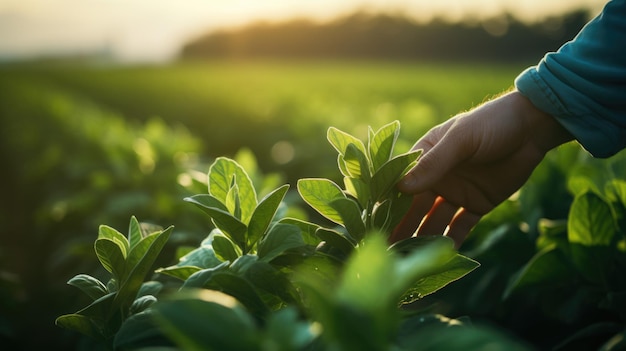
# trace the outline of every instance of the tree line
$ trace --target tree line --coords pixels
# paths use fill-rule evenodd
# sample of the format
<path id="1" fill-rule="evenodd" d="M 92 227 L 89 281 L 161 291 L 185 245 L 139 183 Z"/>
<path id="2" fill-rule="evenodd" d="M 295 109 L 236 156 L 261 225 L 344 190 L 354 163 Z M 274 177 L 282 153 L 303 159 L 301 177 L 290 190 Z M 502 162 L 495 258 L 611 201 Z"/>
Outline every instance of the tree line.
<path id="1" fill-rule="evenodd" d="M 419 23 L 405 16 L 357 12 L 322 24 L 305 19 L 296 19 L 280 23 L 257 22 L 238 29 L 213 31 L 191 40 L 184 45 L 180 54 L 181 59 L 223 58 L 247 59 L 264 58 L 309 59 L 348 59 L 435 60 L 466 61 L 470 60 L 493 61 L 518 61 L 538 58 L 546 52 L 555 50 L 566 41 L 572 39 L 591 17 L 587 10 L 576 10 L 559 17 L 547 17 L 533 23 L 525 22 L 508 13 L 483 20 L 468 20 L 451 23 L 438 18 L 426 23 Z"/>

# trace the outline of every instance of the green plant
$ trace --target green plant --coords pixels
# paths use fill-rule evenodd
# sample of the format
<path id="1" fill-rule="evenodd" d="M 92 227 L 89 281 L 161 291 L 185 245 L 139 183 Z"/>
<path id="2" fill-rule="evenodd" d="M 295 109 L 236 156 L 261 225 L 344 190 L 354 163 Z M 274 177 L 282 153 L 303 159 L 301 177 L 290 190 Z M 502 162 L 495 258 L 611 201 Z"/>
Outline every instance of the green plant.
<path id="1" fill-rule="evenodd" d="M 105 322 L 95 330 L 105 332 L 105 339 L 117 349 L 175 344 L 184 349 L 198 350 L 250 349 L 273 350 L 342 350 L 347 349 L 410 350 L 424 344 L 423 338 L 434 330 L 444 332 L 449 325 L 462 326 L 463 322 L 400 308 L 438 290 L 475 269 L 479 263 L 455 252 L 451 239 L 441 236 L 411 238 L 389 247 L 386 240 L 411 199 L 395 190 L 394 185 L 416 161 L 419 151 L 396 155 L 392 152 L 399 133 L 399 122 L 393 122 L 375 131 L 370 129 L 367 146 L 360 140 L 335 128 L 329 128 L 328 139 L 338 152 L 338 166 L 344 177 L 345 190 L 328 179 L 303 179 L 298 182 L 298 190 L 303 199 L 335 226 L 328 226 L 285 216 L 284 199 L 290 186 L 283 185 L 267 193 L 260 201 L 253 182 L 244 168 L 232 159 L 220 157 L 210 166 L 207 176 L 208 193 L 191 196 L 185 199 L 207 214 L 215 227 L 198 248 L 180 250 L 178 264 L 156 270 L 160 277 L 174 286 L 157 301 L 136 294 L 145 273 L 128 269 L 136 259 L 123 259 L 128 247 L 132 258 L 137 240 L 138 223 L 133 218 L 128 240 L 112 229 L 102 227 L 95 249 L 102 263 L 114 275 L 114 281 L 133 280 L 133 290 L 113 289 L 76 314 L 59 317 L 57 324 L 94 336 L 94 324 Z M 497 343 L 518 347 L 507 338 L 487 329 L 466 326 L 457 332 L 479 344 L 494 338 Z M 95 286 L 102 295 L 106 292 L 98 282 L 80 276 L 80 281 L 89 280 L 87 292 Z M 440 338 L 435 344 L 442 347 L 451 346 L 449 338 Z M 130 313 L 136 303 L 149 307 L 136 314 Z M 431 332 L 407 332 L 418 325 Z M 169 229 L 157 233 L 159 239 L 169 235 Z"/>
<path id="2" fill-rule="evenodd" d="M 150 227 L 140 225 L 135 216 L 131 218 L 127 237 L 110 227 L 104 225 L 100 226 L 99 233 L 94 245 L 95 252 L 102 266 L 110 273 L 111 277 L 106 284 L 89 275 L 80 274 L 69 280 L 68 284 L 77 287 L 92 299 L 92 303 L 75 313 L 61 316 L 56 319 L 56 324 L 62 327 L 80 332 L 98 340 L 107 345 L 113 345 L 114 338 L 120 327 L 129 317 L 146 309 L 156 300 L 156 296 L 162 287 L 161 283 L 152 281 L 144 282 L 145 278 L 170 235 L 173 227 L 162 230 L 151 231 Z"/>

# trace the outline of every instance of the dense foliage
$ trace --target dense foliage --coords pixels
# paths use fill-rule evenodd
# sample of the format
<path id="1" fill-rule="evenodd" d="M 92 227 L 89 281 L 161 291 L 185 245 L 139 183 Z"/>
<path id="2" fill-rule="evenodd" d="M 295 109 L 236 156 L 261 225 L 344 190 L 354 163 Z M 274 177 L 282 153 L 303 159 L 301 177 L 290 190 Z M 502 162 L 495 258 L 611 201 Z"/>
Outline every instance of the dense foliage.
<path id="1" fill-rule="evenodd" d="M 506 88 L 520 67 L 344 64 L 232 64 L 215 62 L 210 64 L 160 67 L 4 67 L 0 81 L 0 157 L 4 168 L 0 189 L 4 200 L 0 214 L 0 340 L 10 349 L 94 349 L 93 342 L 54 325 L 54 319 L 91 303 L 91 297 L 65 284 L 80 271 L 103 283 L 102 296 L 122 291 L 128 301 L 143 297 L 131 310 L 136 314 L 156 298 L 176 292 L 183 280 L 162 273 L 142 277 L 143 286 L 106 284 L 112 275 L 93 253 L 99 224 L 107 223 L 104 235 L 120 237 L 113 228 L 125 228 L 132 213 L 140 220 L 128 237 L 127 259 L 141 237 L 163 230 L 149 223 L 175 226 L 148 273 L 160 267 L 176 272 L 177 258 L 208 245 L 207 234 L 215 227 L 204 212 L 181 199 L 208 193 L 207 172 L 219 155 L 229 156 L 218 161 L 239 164 L 253 183 L 258 202 L 285 184 L 290 184 L 274 219 L 289 217 L 320 225 L 340 249 L 323 245 L 313 252 L 343 259 L 339 266 L 346 271 L 355 262 L 378 260 L 386 245 L 374 242 L 372 251 L 355 250 L 351 236 L 338 237 L 345 229 L 307 205 L 298 192 L 297 179 L 325 176 L 344 192 L 349 190 L 337 170 L 337 150 L 358 161 L 359 151 L 340 151 L 319 141 L 329 124 L 367 140 L 367 125 L 385 125 L 397 117 L 403 128 L 395 146 L 401 155 L 426 129 L 454 113 L 480 102 L 486 95 Z M 521 191 L 481 221 L 461 248 L 462 255 L 482 263 L 478 269 L 433 294 L 425 295 L 384 318 L 404 321 L 406 311 L 431 314 L 437 333 L 402 321 L 395 330 L 398 340 L 428 334 L 430 342 L 456 340 L 466 350 L 483 336 L 510 334 L 521 347 L 577 349 L 619 348 L 624 329 L 624 219 L 625 153 L 606 160 L 593 159 L 573 143 L 550 153 Z M 287 295 L 277 296 L 255 287 L 263 303 L 250 311 L 251 300 L 241 303 L 219 293 L 181 296 L 173 300 L 174 312 L 207 309 L 248 330 L 253 340 L 272 345 L 283 343 L 297 346 L 341 343 L 345 335 L 321 335 L 317 320 L 334 323 L 324 312 L 308 314 Z M 301 281 L 292 281 L 293 287 L 314 295 L 322 283 L 324 295 L 310 300 L 310 306 L 331 306 L 332 311 L 354 308 L 344 306 L 351 282 L 321 282 L 302 268 Z M 122 329 L 136 334 L 130 320 L 144 326 L 142 318 L 111 311 L 109 337 Z M 243 256 L 233 244 L 221 246 L 222 259 Z M 296 257 L 282 254 L 267 263 L 288 267 Z M 400 267 L 407 257 L 394 253 L 384 267 Z M 461 324 L 472 331 L 461 336 L 457 328 L 441 330 L 437 325 Z M 285 324 L 295 339 L 277 341 Z M 360 192 L 354 193 L 358 208 L 369 207 Z M 172 339 L 157 332 L 152 342 L 163 344 Z M 247 244 L 248 255 L 259 255 L 258 246 Z M 146 328 L 135 343 L 159 329 Z M 306 245 L 315 246 L 314 235 L 304 236 Z M 258 318 L 263 305 L 274 313 Z M 390 274 L 383 268 L 371 281 Z M 92 279 L 80 275 L 73 285 Z M 294 246 L 288 252 L 311 253 Z M 468 319 L 481 328 L 468 328 Z M 255 153 L 238 148 L 242 146 L 252 147 Z M 357 253 L 350 260 L 344 251 Z M 233 273 L 222 266 L 220 273 Z M 274 158 L 280 149 L 284 158 Z M 222 309 L 225 302 L 234 309 Z"/>

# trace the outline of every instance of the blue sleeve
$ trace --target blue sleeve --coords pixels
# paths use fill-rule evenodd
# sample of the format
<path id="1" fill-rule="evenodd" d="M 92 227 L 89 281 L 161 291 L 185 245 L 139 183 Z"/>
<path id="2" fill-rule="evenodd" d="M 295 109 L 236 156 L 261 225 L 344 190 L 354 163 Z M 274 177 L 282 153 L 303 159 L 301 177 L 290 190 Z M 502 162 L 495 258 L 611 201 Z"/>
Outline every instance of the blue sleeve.
<path id="1" fill-rule="evenodd" d="M 556 52 L 549 53 L 535 66 L 528 68 L 516 78 L 515 83 L 517 90 L 528 98 L 536 107 L 553 116 L 574 136 L 583 147 L 596 157 L 609 157 L 626 147 L 626 0 L 612 0 L 606 4 L 601 14 L 588 23 L 573 40 L 565 44 Z"/>

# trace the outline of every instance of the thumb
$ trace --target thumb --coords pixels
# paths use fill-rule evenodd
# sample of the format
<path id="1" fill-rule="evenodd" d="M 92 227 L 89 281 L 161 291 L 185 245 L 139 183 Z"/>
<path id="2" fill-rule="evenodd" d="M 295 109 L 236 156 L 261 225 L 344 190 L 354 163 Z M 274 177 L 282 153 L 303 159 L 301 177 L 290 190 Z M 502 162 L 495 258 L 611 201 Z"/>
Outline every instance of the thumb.
<path id="1" fill-rule="evenodd" d="M 423 154 L 414 168 L 403 177 L 398 184 L 398 188 L 401 192 L 414 194 L 422 192 L 430 188 L 463 160 L 471 151 L 466 147 L 461 135 L 449 135 L 452 134 L 461 134 L 459 133 L 452 133 L 451 129 L 441 140 Z M 416 145 L 417 149 L 420 146 Z"/>

